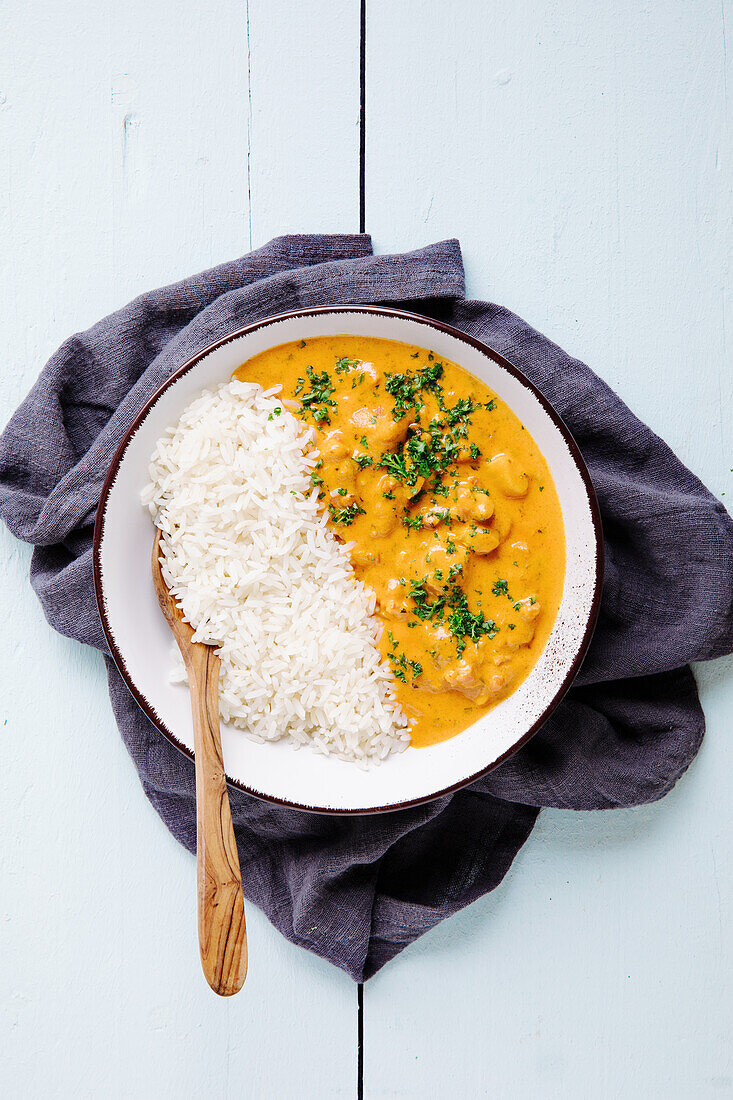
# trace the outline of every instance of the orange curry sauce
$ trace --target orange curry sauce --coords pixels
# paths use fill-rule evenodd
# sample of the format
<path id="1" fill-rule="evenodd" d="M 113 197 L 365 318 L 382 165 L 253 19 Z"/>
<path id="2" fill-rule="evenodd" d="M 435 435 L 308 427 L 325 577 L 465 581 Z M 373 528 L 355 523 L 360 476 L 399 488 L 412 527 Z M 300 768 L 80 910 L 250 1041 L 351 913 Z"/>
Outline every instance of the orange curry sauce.
<path id="1" fill-rule="evenodd" d="M 265 351 L 237 368 L 235 377 L 269 387 L 282 383 L 283 404 L 316 430 L 319 460 L 312 479 L 337 538 L 352 544 L 351 557 L 357 576 L 377 594 L 376 614 L 383 625 L 380 647 L 392 670 L 397 697 L 413 723 L 412 744 L 421 747 L 454 736 L 516 688 L 532 669 L 550 634 L 561 599 L 565 566 L 565 544 L 561 509 L 548 467 L 533 438 L 506 404 L 464 369 L 421 348 L 381 339 L 343 335 L 288 343 Z"/>

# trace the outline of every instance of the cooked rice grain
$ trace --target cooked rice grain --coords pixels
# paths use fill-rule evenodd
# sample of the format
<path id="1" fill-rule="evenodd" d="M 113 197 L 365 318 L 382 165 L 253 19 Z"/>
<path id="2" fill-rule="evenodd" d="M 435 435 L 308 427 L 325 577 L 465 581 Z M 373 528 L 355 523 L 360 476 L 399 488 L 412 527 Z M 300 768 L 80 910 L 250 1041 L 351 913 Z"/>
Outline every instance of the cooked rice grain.
<path id="1" fill-rule="evenodd" d="M 305 451 L 312 437 L 275 396 L 280 388 L 264 391 L 256 384 L 233 381 L 203 393 L 187 407 L 177 424 L 160 439 L 150 462 L 150 482 L 141 495 L 162 535 L 163 576 L 189 623 L 195 628 L 194 640 L 215 646 L 221 659 L 220 716 L 260 742 L 282 739 L 361 763 L 381 760 L 409 743 L 409 723 L 394 697 L 390 674 L 377 648 L 379 625 L 373 617 L 374 594 L 355 578 L 346 548 L 336 540 L 318 506 L 310 476 L 317 458 Z M 173 678 L 183 679 L 180 663 Z"/>

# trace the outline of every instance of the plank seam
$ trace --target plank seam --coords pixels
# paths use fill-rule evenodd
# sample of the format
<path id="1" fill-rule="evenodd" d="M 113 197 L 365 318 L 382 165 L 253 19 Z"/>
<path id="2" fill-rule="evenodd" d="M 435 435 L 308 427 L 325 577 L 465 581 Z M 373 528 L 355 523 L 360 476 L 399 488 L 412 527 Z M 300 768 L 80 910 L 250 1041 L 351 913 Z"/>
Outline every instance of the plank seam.
<path id="1" fill-rule="evenodd" d="M 251 135 L 252 127 L 252 77 L 251 54 L 250 13 L 250 0 L 245 0 L 246 34 L 247 78 L 248 82 L 247 93 L 248 99 L 247 122 L 247 180 L 248 202 L 248 232 L 249 236 L 248 247 L 252 250 L 252 180 L 251 165 L 252 139 Z"/>
<path id="2" fill-rule="evenodd" d="M 358 983 L 357 990 L 357 1100 L 363 1100 L 364 1094 L 364 1081 L 363 1066 L 364 1060 L 363 1037 L 364 1012 L 363 989 L 363 983 Z"/>
<path id="3" fill-rule="evenodd" d="M 365 160 L 366 138 L 366 0 L 360 0 L 360 105 L 359 138 L 360 142 L 359 151 L 359 233 L 366 233 L 365 210 Z"/>

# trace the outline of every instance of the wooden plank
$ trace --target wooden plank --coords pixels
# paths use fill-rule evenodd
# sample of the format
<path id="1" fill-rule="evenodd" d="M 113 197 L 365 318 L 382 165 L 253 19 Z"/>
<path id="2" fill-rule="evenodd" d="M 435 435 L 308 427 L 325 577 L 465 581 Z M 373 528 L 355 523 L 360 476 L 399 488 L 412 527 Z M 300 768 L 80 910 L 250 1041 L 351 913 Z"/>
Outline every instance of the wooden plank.
<path id="1" fill-rule="evenodd" d="M 336 6 L 328 0 L 315 0 L 307 4 L 248 0 L 251 47 L 251 90 L 252 238 L 254 247 L 281 233 L 326 232 L 357 232 L 359 227 L 358 198 L 359 160 L 359 0 L 349 0 Z"/>
<path id="2" fill-rule="evenodd" d="M 145 799 L 110 713 L 103 670 L 96 655 L 51 633 L 27 584 L 28 552 L 0 532 L 7 579 L 0 593 L 2 621 L 20 625 L 0 638 L 0 660 L 14 675 L 5 677 L 1 718 L 6 756 L 0 779 L 0 825 L 5 841 L 0 852 L 0 873 L 4 882 L 0 952 L 0 1025 L 5 1039 L 0 1081 L 4 1097 L 80 1096 L 141 1097 L 272 1095 L 287 1097 L 351 1095 L 355 1078 L 355 993 L 350 979 L 284 941 L 254 907 L 247 907 L 251 967 L 242 993 L 221 1001 L 206 986 L 198 959 L 194 860 L 173 840 Z"/>
<path id="3" fill-rule="evenodd" d="M 153 286 L 162 285 L 245 252 L 250 248 L 248 180 L 248 97 L 246 8 L 241 3 L 206 0 L 183 14 L 172 0 L 151 3 L 138 0 L 110 12 L 109 109 L 108 133 L 112 168 L 112 230 L 115 291 L 125 299 Z"/>
<path id="4" fill-rule="evenodd" d="M 725 21 L 731 27 L 731 0 L 681 5 L 674 0 L 648 5 L 622 0 L 603 5 L 573 0 L 521 0 L 513 5 L 446 5 L 368 0 L 368 28 L 366 221 L 380 251 L 410 248 L 444 236 L 461 238 L 471 296 L 492 298 L 515 311 L 592 366 L 720 492 L 727 487 L 718 460 L 721 446 L 730 448 L 730 428 L 721 412 L 732 393 L 733 380 L 713 370 L 726 356 L 721 311 L 729 304 L 728 261 L 730 131 L 726 132 L 726 86 Z M 691 371 L 699 423 L 690 414 Z M 419 26 L 420 54 L 407 55 Z"/>
<path id="5" fill-rule="evenodd" d="M 352 1096 L 356 1078 L 356 994 L 351 980 L 284 941 L 252 906 L 247 912 L 251 967 L 244 991 L 226 1003 L 211 995 L 200 972 L 196 934 L 194 861 L 169 835 L 146 800 L 112 721 L 100 657 L 53 634 L 27 584 L 29 552 L 1 531 L 6 580 L 0 592 L 0 664 L 7 670 L 0 713 L 7 756 L 0 777 L 0 875 L 4 883 L 0 948 L 0 1027 L 5 1037 L 0 1083 L 3 1096 L 230 1096 Z M 5 5 L 0 67 L 5 75 L 0 94 L 0 180 L 4 231 L 0 276 L 5 305 L 0 325 L 7 368 L 0 378 L 0 419 L 5 420 L 28 389 L 46 358 L 62 340 L 138 293 L 249 249 L 248 167 L 253 196 L 277 193 L 270 177 L 283 171 L 275 152 L 302 137 L 314 116 L 332 119 L 323 144 L 342 142 L 324 168 L 330 178 L 338 161 L 358 178 L 350 125 L 358 110 L 357 78 L 332 102 L 330 79 L 310 72 L 300 51 L 325 36 L 326 5 L 316 6 L 305 43 L 295 35 L 279 39 L 265 24 L 265 4 L 251 1 L 250 48 L 255 76 L 262 70 L 262 97 L 248 85 L 246 4 L 205 2 L 185 13 L 169 1 L 112 8 L 86 3 L 71 16 L 51 3 L 32 9 L 13 0 Z M 316 161 L 295 184 L 282 173 L 279 194 L 295 196 L 279 227 L 264 198 L 252 229 L 259 241 L 283 228 L 355 228 L 355 184 L 341 206 L 335 180 L 326 198 Z M 336 49 L 353 43 L 357 12 L 327 30 Z M 277 69 L 294 75 L 288 105 L 275 93 Z M 272 24 L 286 26 L 288 4 L 267 5 Z M 263 137 L 247 144 L 250 109 Z"/>
<path id="6" fill-rule="evenodd" d="M 730 66 L 725 53 L 725 25 L 733 25 L 731 3 L 590 4 L 564 0 L 454 6 L 368 0 L 366 224 L 380 250 L 412 248 L 446 235 L 462 238 L 471 296 L 492 298 L 514 309 L 603 375 L 717 493 L 733 492 L 730 417 L 733 382 L 724 321 L 730 295 L 728 268 L 730 190 L 724 167 L 732 152 L 725 127 Z M 731 825 L 726 741 L 732 697 L 730 660 L 699 670 L 709 735 L 699 758 L 672 794 L 656 807 L 600 815 L 547 812 L 503 887 L 408 950 L 365 987 L 365 1096 L 374 1097 L 512 1096 L 521 1097 L 714 1096 L 731 1091 L 731 995 L 723 976 L 729 971 L 733 881 L 726 837 Z"/>

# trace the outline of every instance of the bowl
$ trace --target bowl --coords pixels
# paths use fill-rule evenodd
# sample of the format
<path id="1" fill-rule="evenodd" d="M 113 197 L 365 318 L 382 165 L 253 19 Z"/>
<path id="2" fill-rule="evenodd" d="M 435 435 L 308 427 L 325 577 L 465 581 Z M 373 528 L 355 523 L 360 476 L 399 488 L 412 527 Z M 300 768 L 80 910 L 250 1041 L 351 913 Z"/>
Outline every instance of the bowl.
<path id="1" fill-rule="evenodd" d="M 586 466 L 566 426 L 544 397 L 511 363 L 482 343 L 452 327 L 410 313 L 369 306 L 337 306 L 299 310 L 261 321 L 224 337 L 183 364 L 141 409 L 117 450 L 104 483 L 96 519 L 93 550 L 95 585 L 102 623 L 113 658 L 127 686 L 148 718 L 175 747 L 193 759 L 193 731 L 187 686 L 169 683 L 172 638 L 155 599 L 150 572 L 150 554 L 154 531 L 149 513 L 140 504 L 140 493 L 148 478 L 149 459 L 158 439 L 200 391 L 226 380 L 243 361 L 273 346 L 293 340 L 344 334 L 370 336 L 426 347 L 477 376 L 513 409 L 545 455 L 559 496 L 566 534 L 566 571 L 561 605 L 550 636 L 532 672 L 510 696 L 457 736 L 427 748 L 410 748 L 365 771 L 354 764 L 282 742 L 254 743 L 241 730 L 222 724 L 223 757 L 230 784 L 272 803 L 323 813 L 355 814 L 390 811 L 422 803 L 463 787 L 500 764 L 529 740 L 561 700 L 577 672 L 590 641 L 598 610 L 602 572 L 602 533 L 597 503 Z"/>

